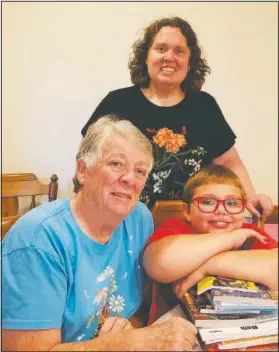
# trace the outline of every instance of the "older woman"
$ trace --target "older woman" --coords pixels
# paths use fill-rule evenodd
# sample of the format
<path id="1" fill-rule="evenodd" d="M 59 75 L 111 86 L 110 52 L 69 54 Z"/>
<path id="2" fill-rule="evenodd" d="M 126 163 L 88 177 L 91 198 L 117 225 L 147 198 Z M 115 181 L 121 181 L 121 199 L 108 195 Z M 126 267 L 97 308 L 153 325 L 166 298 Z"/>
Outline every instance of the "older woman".
<path id="1" fill-rule="evenodd" d="M 3 304 L 2 308 L 3 350 L 21 351 L 42 350 L 82 350 L 106 350 L 191 350 L 195 342 L 195 327 L 188 322 L 181 319 L 170 321 L 159 326 L 134 330 L 128 320 L 138 309 L 142 299 L 143 286 L 145 279 L 142 267 L 142 252 L 145 243 L 153 231 L 152 217 L 148 209 L 138 200 L 153 163 L 152 150 L 149 140 L 134 126 L 128 121 L 103 117 L 91 126 L 81 144 L 77 155 L 76 174 L 74 180 L 76 195 L 69 199 L 62 199 L 42 205 L 29 212 L 18 221 L 6 236 L 2 244 L 2 270 Z"/>
<path id="2" fill-rule="evenodd" d="M 129 65 L 131 80 L 134 86 L 113 91 L 106 96 L 96 109 L 82 130 L 82 135 L 86 133 L 88 126 L 100 116 L 107 113 L 115 113 L 131 121 L 146 135 L 153 141 L 155 165 L 146 184 L 142 197 L 143 201 L 151 208 L 156 200 L 173 199 L 182 199 L 183 186 L 188 177 L 201 167 L 210 164 L 221 164 L 230 168 L 239 176 L 249 197 L 247 203 L 248 210 L 259 217 L 259 213 L 256 207 L 261 206 L 264 218 L 272 211 L 272 203 L 270 197 L 263 195 L 257 195 L 244 165 L 239 156 L 235 147 L 236 136 L 226 121 L 215 99 L 206 92 L 200 90 L 210 69 L 206 62 L 201 56 L 201 52 L 196 35 L 189 23 L 178 17 L 169 17 L 155 21 L 144 29 L 143 37 L 134 43 L 133 52 L 130 58 Z"/>

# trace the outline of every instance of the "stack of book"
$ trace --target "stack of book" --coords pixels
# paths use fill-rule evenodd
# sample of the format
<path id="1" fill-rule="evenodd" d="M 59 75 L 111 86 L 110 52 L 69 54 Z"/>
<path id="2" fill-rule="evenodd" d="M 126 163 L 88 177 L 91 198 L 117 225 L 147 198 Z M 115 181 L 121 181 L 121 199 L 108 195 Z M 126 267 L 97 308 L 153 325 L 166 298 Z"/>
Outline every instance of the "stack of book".
<path id="1" fill-rule="evenodd" d="M 229 279 L 211 276 L 207 276 L 194 287 L 189 290 L 184 296 L 182 306 L 186 315 L 195 325 L 198 329 L 198 334 L 201 346 L 207 351 L 278 351 L 278 291 L 274 291 L 268 290 L 265 286 L 249 281 Z"/>

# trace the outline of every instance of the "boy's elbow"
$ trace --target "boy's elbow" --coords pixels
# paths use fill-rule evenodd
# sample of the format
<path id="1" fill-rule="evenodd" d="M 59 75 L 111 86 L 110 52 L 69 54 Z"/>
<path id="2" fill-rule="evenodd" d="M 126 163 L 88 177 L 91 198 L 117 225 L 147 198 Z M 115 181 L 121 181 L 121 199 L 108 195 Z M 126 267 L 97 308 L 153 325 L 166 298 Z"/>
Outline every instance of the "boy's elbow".
<path id="1" fill-rule="evenodd" d="M 268 250 L 268 261 L 264 266 L 264 272 L 261 276 L 261 280 L 258 281 L 263 284 L 272 290 L 278 291 L 278 249 L 276 248 L 277 249 Z"/>
<path id="2" fill-rule="evenodd" d="M 173 281 L 170 275 L 171 266 L 168 262 L 166 254 L 164 250 L 160 249 L 160 251 L 157 250 L 157 247 L 152 244 L 150 244 L 146 249 L 144 253 L 143 262 L 144 268 L 148 276 L 153 280 L 160 283 L 169 283 Z"/>
<path id="3" fill-rule="evenodd" d="M 278 251 L 277 249 L 276 253 L 272 253 L 274 257 L 273 260 L 271 271 L 269 271 L 273 274 L 268 277 L 270 277 L 270 281 L 268 286 L 271 290 L 275 290 L 278 291 Z"/>
<path id="4" fill-rule="evenodd" d="M 273 273 L 265 282 L 263 282 L 264 285 L 268 287 L 268 289 L 276 291 L 278 291 L 278 266 Z"/>
<path id="5" fill-rule="evenodd" d="M 269 286 L 270 286 L 269 289 L 276 291 L 278 291 L 278 277 L 276 278 L 271 282 Z"/>

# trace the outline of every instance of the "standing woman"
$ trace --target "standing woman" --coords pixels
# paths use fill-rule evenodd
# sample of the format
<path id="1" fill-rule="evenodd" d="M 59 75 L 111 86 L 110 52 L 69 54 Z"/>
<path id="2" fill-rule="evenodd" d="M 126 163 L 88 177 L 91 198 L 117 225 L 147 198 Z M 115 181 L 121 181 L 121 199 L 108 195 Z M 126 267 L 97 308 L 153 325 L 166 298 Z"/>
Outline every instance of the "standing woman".
<path id="1" fill-rule="evenodd" d="M 272 202 L 268 196 L 256 194 L 248 173 L 235 147 L 236 136 L 226 121 L 215 99 L 209 94 L 201 90 L 206 74 L 210 73 L 210 69 L 206 62 L 201 56 L 201 50 L 195 33 L 188 22 L 178 17 L 167 17 L 153 22 L 145 29 L 142 37 L 134 43 L 132 54 L 129 61 L 129 67 L 133 86 L 112 91 L 102 100 L 82 130 L 83 137 L 89 126 L 99 117 L 108 113 L 113 113 L 131 121 L 135 125 L 153 142 L 153 148 L 155 164 L 140 198 L 150 209 L 157 200 L 182 199 L 183 186 L 188 177 L 200 168 L 209 164 L 221 164 L 231 169 L 239 176 L 248 196 L 247 203 L 247 208 L 251 213 L 260 216 L 256 207 L 261 206 L 264 218 L 272 211 Z"/>

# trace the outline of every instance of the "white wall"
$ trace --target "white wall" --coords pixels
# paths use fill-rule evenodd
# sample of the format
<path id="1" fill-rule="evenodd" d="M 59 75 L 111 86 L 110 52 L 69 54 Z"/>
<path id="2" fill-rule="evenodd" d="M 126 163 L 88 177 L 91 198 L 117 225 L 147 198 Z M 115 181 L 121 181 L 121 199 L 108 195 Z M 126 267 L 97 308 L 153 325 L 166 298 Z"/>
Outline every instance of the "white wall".
<path id="1" fill-rule="evenodd" d="M 203 88 L 215 97 L 229 123 L 237 135 L 237 147 L 258 192 L 269 194 L 278 205 L 278 119 L 278 81 L 278 22 L 277 3 L 205 2 L 188 3 L 176 2 L 114 2 L 110 3 L 92 2 L 71 3 L 39 2 L 19 3 L 7 2 L 2 4 L 2 153 L 3 157 L 2 172 L 34 172 L 45 183 L 53 172 L 59 175 L 60 197 L 71 194 L 71 180 L 74 170 L 75 155 L 81 138 L 80 130 L 100 101 L 110 90 L 131 85 L 127 65 L 132 43 L 138 36 L 139 30 L 153 20 L 169 14 L 181 16 L 190 22 L 198 36 L 212 71 Z"/>

